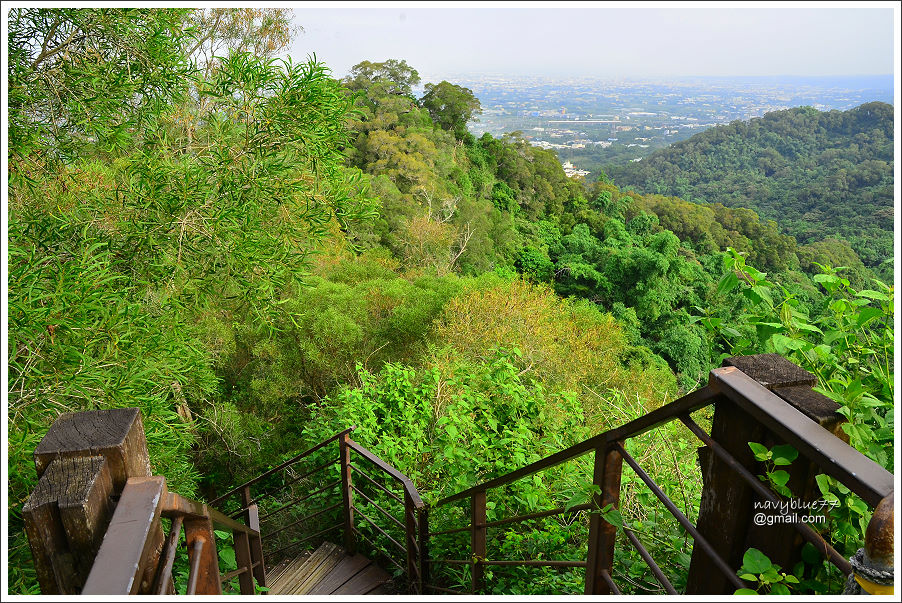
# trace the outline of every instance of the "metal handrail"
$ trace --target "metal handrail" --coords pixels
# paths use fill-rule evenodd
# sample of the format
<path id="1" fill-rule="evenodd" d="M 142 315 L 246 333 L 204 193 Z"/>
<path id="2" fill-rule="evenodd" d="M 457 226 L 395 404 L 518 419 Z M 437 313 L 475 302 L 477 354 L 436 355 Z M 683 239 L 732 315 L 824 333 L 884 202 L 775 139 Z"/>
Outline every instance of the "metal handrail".
<path id="1" fill-rule="evenodd" d="M 348 447 L 352 449 L 388 475 L 392 477 L 401 484 L 407 494 L 411 497 L 413 504 L 416 509 L 423 509 L 425 506 L 418 491 L 409 478 L 358 443 L 348 438 L 347 443 Z"/>
<path id="2" fill-rule="evenodd" d="M 482 492 L 502 486 L 592 452 L 601 447 L 605 447 L 616 441 L 637 436 L 675 418 L 680 414 L 697 410 L 711 403 L 717 394 L 708 387 L 704 387 L 632 421 L 618 428 L 611 429 L 530 464 L 462 491 L 439 500 L 432 506 L 437 507 L 469 497 L 478 492 Z"/>
<path id="3" fill-rule="evenodd" d="M 745 587 L 734 571 L 627 452 L 622 445 L 623 441 L 640 435 L 662 424 L 679 419 L 720 458 L 739 474 L 763 499 L 775 501 L 779 499 L 692 420 L 689 414 L 719 400 L 733 401 L 772 432 L 797 448 L 801 454 L 874 507 L 893 492 L 893 475 L 814 422 L 774 393 L 735 367 L 729 366 L 711 370 L 708 385 L 626 424 L 609 430 L 504 475 L 496 477 L 439 500 L 433 508 L 469 498 L 475 514 L 477 495 L 483 508 L 486 492 L 595 451 L 597 476 L 599 454 L 613 451 L 629 464 L 736 588 Z M 468 526 L 432 532 L 429 536 L 472 531 L 471 548 L 476 546 L 478 533 L 481 549 L 485 549 L 485 530 L 489 527 L 555 514 L 559 509 L 488 522 L 475 517 Z M 808 525 L 793 522 L 797 529 L 835 566 L 847 575 L 851 572 L 851 564 Z M 671 584 L 633 533 L 624 527 L 627 537 L 667 592 L 675 592 Z M 476 570 L 481 565 L 498 565 L 486 560 L 474 550 L 471 561 L 443 559 L 432 562 L 473 565 L 474 589 L 477 582 Z M 602 568 L 597 574 L 612 592 L 619 593 L 608 571 Z M 506 561 L 501 565 L 537 565 L 537 560 Z"/>
<path id="4" fill-rule="evenodd" d="M 356 426 L 351 426 L 314 446 L 285 461 L 279 465 L 248 481 L 232 489 L 212 500 L 209 504 L 213 505 L 221 502 L 230 496 L 239 493 L 244 489 L 276 473 L 297 462 L 307 456 L 356 429 Z"/>

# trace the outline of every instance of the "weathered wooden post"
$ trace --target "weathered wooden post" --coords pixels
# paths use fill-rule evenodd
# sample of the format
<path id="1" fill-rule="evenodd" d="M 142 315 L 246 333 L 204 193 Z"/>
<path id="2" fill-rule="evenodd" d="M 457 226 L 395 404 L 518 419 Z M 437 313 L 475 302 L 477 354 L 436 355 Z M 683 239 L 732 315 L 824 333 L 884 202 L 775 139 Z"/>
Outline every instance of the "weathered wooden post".
<path id="1" fill-rule="evenodd" d="M 79 594 L 90 571 L 115 507 L 116 501 L 129 477 L 150 477 L 150 464 L 139 408 L 126 408 L 70 413 L 64 414 L 56 420 L 35 450 L 34 456 L 39 482 L 23 508 L 25 526 L 42 594 Z M 162 530 L 152 542 L 158 556 L 163 544 Z M 149 589 L 153 578 L 152 573 L 142 580 Z"/>
<path id="2" fill-rule="evenodd" d="M 755 547 L 767 554 L 771 561 L 785 568 L 790 568 L 798 561 L 803 540 L 792 524 L 775 522 L 771 525 L 755 525 L 755 502 L 759 500 L 753 490 L 738 474 L 706 447 L 698 449 L 704 484 L 697 523 L 698 530 L 731 567 L 740 568 L 745 550 Z M 815 376 L 775 353 L 726 359 L 723 366 L 733 366 L 758 382 L 825 429 L 844 440 L 849 441 L 840 427 L 845 418 L 837 412 L 839 405 L 810 388 L 817 383 Z M 748 443 L 756 442 L 768 447 L 784 443 L 749 414 L 728 400 L 722 399 L 716 403 L 710 438 L 717 442 L 744 467 L 754 474 L 763 474 L 762 465 L 756 461 Z M 685 589 L 687 594 L 730 594 L 734 589 L 701 547 L 694 547 Z M 801 456 L 785 469 L 790 473 L 790 481 L 786 484 L 798 502 L 810 502 L 819 496 L 814 479 L 821 471 L 811 462 Z M 771 510 L 771 515 L 779 515 L 779 510 Z"/>

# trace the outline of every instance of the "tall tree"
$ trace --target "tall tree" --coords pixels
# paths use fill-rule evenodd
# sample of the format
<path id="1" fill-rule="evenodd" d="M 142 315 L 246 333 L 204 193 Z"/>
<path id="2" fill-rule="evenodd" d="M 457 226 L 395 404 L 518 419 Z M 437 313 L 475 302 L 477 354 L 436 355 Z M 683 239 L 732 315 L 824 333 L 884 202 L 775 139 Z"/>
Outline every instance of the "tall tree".
<path id="1" fill-rule="evenodd" d="M 467 132 L 466 125 L 475 115 L 482 112 L 480 103 L 470 89 L 443 81 L 438 84 L 425 84 L 425 94 L 421 100 L 421 106 L 427 109 L 435 122 L 444 129 L 453 132 L 458 139 L 463 139 Z"/>
<path id="2" fill-rule="evenodd" d="M 344 83 L 352 90 L 356 91 L 368 89 L 372 84 L 381 81 L 386 82 L 386 92 L 390 94 L 410 96 L 412 92 L 412 88 L 421 82 L 418 71 L 412 67 L 404 60 L 390 59 L 382 62 L 363 61 L 353 66 L 348 76 L 344 79 Z"/>

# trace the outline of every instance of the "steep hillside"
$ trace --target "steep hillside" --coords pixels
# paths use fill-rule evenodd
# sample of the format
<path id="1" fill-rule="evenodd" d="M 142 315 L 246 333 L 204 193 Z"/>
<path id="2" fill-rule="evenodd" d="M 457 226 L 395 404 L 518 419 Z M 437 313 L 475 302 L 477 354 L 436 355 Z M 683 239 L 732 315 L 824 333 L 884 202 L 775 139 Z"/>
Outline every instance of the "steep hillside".
<path id="1" fill-rule="evenodd" d="M 866 264 L 883 276 L 892 275 L 892 267 L 880 264 L 892 257 L 893 205 L 893 106 L 875 101 L 847 111 L 819 112 L 809 106 L 771 113 L 761 118 L 717 127 L 654 153 L 640 162 L 609 168 L 609 173 L 620 186 L 632 186 L 643 192 L 675 195 L 687 200 L 754 209 L 762 218 L 775 220 L 802 245 L 838 238 L 846 240 Z"/>

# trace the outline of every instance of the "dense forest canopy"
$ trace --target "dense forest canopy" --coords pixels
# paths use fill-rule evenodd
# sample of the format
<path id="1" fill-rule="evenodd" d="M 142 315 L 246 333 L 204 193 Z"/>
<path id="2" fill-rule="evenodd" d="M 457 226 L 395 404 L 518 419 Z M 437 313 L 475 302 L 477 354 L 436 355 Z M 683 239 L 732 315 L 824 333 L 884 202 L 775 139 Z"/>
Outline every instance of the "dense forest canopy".
<path id="1" fill-rule="evenodd" d="M 823 390 L 843 405 L 853 446 L 892 468 L 893 295 L 842 241 L 802 245 L 750 209 L 622 190 L 608 181 L 588 185 L 565 176 L 557 157 L 514 135 L 472 137 L 465 125 L 481 108 L 470 90 L 449 82 L 427 83 L 420 99 L 413 92 L 420 74 L 402 59 L 360 63 L 340 81 L 319 61 L 274 60 L 293 34 L 286 9 L 231 11 L 23 8 L 10 12 L 9 291 L 9 445 L 10 589 L 24 593 L 37 589 L 20 517 L 23 504 L 36 482 L 30 453 L 61 411 L 140 406 L 154 466 L 176 492 L 206 499 L 294 454 L 300 445 L 357 423 L 360 441 L 413 477 L 428 500 L 505 472 L 654 408 L 699 385 L 725 355 L 777 351 L 817 374 Z M 673 498 L 697 503 L 700 487 L 696 467 L 688 436 L 674 429 L 636 446 L 637 458 L 675 458 L 658 478 Z M 511 502 L 519 513 L 586 497 L 580 473 L 562 473 L 525 484 Z M 576 575 L 544 573 L 527 581 L 508 577 L 499 582 L 509 592 L 568 592 Z M 567 529 L 550 522 L 546 542 L 511 534 L 505 544 L 514 555 L 569 545 Z M 663 524 L 659 556 L 676 567 L 687 564 L 689 544 L 676 525 Z M 867 510 L 852 506 L 839 523 L 845 548 L 857 547 Z M 657 503 L 626 483 L 622 512 L 648 518 Z M 640 572 L 633 577 L 639 593 L 654 580 Z"/>
<path id="2" fill-rule="evenodd" d="M 680 196 L 683 200 L 753 209 L 765 219 L 777 220 L 784 231 L 811 250 L 828 246 L 841 255 L 843 243 L 848 243 L 866 265 L 888 280 L 892 274 L 893 238 L 893 170 L 894 108 L 890 105 L 874 101 L 846 111 L 820 112 L 808 106 L 770 113 L 761 118 L 716 127 L 655 152 L 642 161 L 609 168 L 609 173 L 620 186 L 631 185 L 644 192 Z"/>

